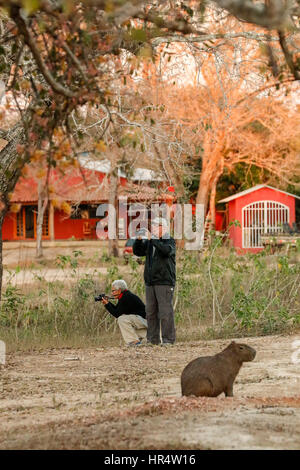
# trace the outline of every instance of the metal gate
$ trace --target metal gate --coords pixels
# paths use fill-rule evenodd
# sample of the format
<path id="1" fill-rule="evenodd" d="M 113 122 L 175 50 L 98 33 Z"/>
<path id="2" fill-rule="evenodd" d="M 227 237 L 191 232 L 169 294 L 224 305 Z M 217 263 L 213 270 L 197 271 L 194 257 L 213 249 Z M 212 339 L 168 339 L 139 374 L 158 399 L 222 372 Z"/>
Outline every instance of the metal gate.
<path id="1" fill-rule="evenodd" d="M 283 223 L 289 223 L 289 209 L 286 205 L 273 201 L 257 201 L 259 202 L 252 203 L 246 206 L 242 210 L 242 244 L 243 248 L 263 248 L 261 241 L 261 234 L 276 234 L 282 232 Z"/>

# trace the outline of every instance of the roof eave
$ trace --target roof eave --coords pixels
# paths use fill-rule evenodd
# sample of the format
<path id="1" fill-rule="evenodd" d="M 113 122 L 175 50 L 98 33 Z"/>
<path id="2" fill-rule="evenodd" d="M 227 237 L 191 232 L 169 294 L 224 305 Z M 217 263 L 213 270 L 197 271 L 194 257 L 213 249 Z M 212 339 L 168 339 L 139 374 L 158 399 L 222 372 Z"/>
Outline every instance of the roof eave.
<path id="1" fill-rule="evenodd" d="M 268 188 L 285 194 L 289 196 L 293 197 L 300 200 L 300 196 L 295 195 L 271 186 L 267 185 L 257 185 L 254 187 L 249 189 L 223 199 L 216 202 L 219 203 L 227 203 L 239 198 L 239 197 L 243 197 L 251 193 L 259 190 L 264 188 Z"/>

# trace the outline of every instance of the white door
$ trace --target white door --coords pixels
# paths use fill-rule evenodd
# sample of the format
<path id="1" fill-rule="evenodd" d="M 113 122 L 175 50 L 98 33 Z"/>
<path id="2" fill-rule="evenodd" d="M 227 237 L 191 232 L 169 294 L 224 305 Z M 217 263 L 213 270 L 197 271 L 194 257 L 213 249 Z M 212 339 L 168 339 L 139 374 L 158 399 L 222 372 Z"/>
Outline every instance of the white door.
<path id="1" fill-rule="evenodd" d="M 261 241 L 261 234 L 274 234 L 282 232 L 283 223 L 289 223 L 289 209 L 286 205 L 273 201 L 257 201 L 259 202 L 252 203 L 246 206 L 242 209 L 242 243 L 243 248 L 263 248 Z"/>

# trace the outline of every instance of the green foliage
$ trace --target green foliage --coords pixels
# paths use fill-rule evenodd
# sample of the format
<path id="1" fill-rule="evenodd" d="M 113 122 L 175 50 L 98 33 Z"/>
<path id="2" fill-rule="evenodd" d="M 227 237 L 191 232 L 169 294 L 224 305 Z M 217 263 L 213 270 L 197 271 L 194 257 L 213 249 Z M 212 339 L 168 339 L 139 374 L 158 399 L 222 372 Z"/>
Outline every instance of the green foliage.
<path id="1" fill-rule="evenodd" d="M 109 262 L 113 259 L 112 258 L 107 251 L 104 250 L 101 256 L 101 261 L 104 263 Z"/>
<path id="2" fill-rule="evenodd" d="M 73 272 L 75 272 L 77 267 L 78 267 L 79 261 L 79 257 L 83 256 L 83 255 L 82 251 L 78 250 L 73 250 L 72 255 L 58 255 L 55 262 L 56 266 L 62 269 L 69 267 L 72 268 Z"/>
<path id="3" fill-rule="evenodd" d="M 6 325 L 13 324 L 18 316 L 18 312 L 21 311 L 25 302 L 25 297 L 18 288 L 10 284 L 9 283 L 6 289 L 3 294 L 0 320 L 2 324 Z"/>
<path id="4" fill-rule="evenodd" d="M 217 189 L 217 200 L 220 200 L 239 192 L 243 191 L 252 187 L 258 184 L 265 183 L 271 175 L 264 169 L 262 169 L 254 165 L 250 166 L 244 163 L 238 163 L 234 168 L 234 172 L 229 172 L 226 168 L 223 174 L 220 178 L 218 182 Z"/>
<path id="5" fill-rule="evenodd" d="M 256 334 L 270 334 L 292 328 L 299 323 L 300 291 L 300 264 L 293 262 L 293 257 L 278 255 L 268 255 L 264 251 L 258 254 L 249 254 L 238 257 L 233 251 L 222 246 L 221 237 L 216 237 L 210 246 L 202 256 L 200 261 L 196 254 L 190 254 L 182 253 L 183 260 L 179 261 L 181 268 L 178 273 L 178 281 L 176 289 L 176 316 L 178 324 L 190 329 L 190 336 L 199 337 L 203 334 L 223 337 Z"/>
<path id="6" fill-rule="evenodd" d="M 147 32 L 145 29 L 141 28 L 131 28 L 131 29 L 128 34 L 128 39 L 138 42 L 146 42 L 147 40 Z"/>
<path id="7" fill-rule="evenodd" d="M 24 9 L 27 14 L 28 16 L 36 11 L 37 11 L 40 5 L 40 0 L 24 0 L 22 1 L 23 7 Z"/>
<path id="8" fill-rule="evenodd" d="M 211 246 L 201 253 L 177 249 L 177 282 L 174 294 L 174 308 L 178 340 L 186 340 L 217 337 L 223 338 L 276 333 L 300 327 L 300 264 L 295 262 L 295 255 L 270 255 L 265 252 L 237 256 L 234 251 L 223 246 L 223 238 L 214 235 Z M 108 266 L 105 276 L 96 270 L 91 274 L 79 275 L 78 262 L 82 253 L 74 251 L 71 256 L 61 255 L 57 259 L 62 270 L 72 270 L 72 279 L 70 283 L 65 281 L 47 282 L 42 274 L 35 277 L 36 286 L 32 291 L 27 289 L 23 291 L 12 285 L 14 277 L 12 272 L 10 281 L 3 293 L 0 316 L 1 336 L 10 343 L 22 345 L 26 341 L 35 344 L 46 342 L 53 344 L 74 344 L 75 338 L 83 345 L 90 344 L 99 344 L 107 338 L 111 344 L 117 340 L 122 342 L 116 320 L 109 314 L 101 303 L 94 301 L 94 295 L 103 292 L 110 293 L 112 281 L 119 278 L 125 279 L 130 289 L 144 300 L 144 290 L 143 267 L 134 258 L 130 258 L 125 274 L 119 270 L 119 259 L 104 256 Z"/>

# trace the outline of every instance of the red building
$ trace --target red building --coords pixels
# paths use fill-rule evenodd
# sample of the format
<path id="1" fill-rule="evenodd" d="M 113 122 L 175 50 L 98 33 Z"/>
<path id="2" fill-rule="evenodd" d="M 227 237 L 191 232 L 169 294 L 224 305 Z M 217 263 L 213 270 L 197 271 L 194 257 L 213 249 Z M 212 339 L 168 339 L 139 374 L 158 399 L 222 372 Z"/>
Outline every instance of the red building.
<path id="1" fill-rule="evenodd" d="M 300 198 L 297 196 L 264 184 L 261 184 L 254 187 L 221 200 L 217 203 L 227 203 L 228 219 L 228 223 L 235 221 L 239 222 L 240 226 L 230 226 L 229 234 L 232 244 L 238 251 L 246 251 L 257 252 L 262 250 L 261 235 L 266 234 L 274 234 L 282 232 L 283 224 L 287 223 L 291 225 L 295 220 L 295 200 Z"/>
<path id="2" fill-rule="evenodd" d="M 104 173 L 80 167 L 71 169 L 62 174 L 57 169 L 51 169 L 48 180 L 49 196 L 48 207 L 44 215 L 43 232 L 43 239 L 54 240 L 75 238 L 80 240 L 85 239 L 97 239 L 96 226 L 101 218 L 96 216 L 97 207 L 101 204 L 109 202 L 109 180 Z M 4 241 L 15 240 L 36 240 L 36 230 L 38 194 L 38 179 L 32 174 L 28 176 L 20 178 L 10 200 L 10 209 L 5 218 L 2 230 L 2 237 Z M 118 195 L 127 197 L 128 204 L 138 202 L 143 203 L 160 202 L 164 199 L 163 190 L 159 195 L 156 190 L 146 185 L 140 185 L 129 182 L 125 177 L 120 177 Z M 127 239 L 126 226 L 130 221 L 130 216 L 123 208 L 123 214 L 118 214 L 120 225 L 124 227 L 123 237 Z M 106 228 L 104 223 L 102 230 L 104 236 Z"/>

